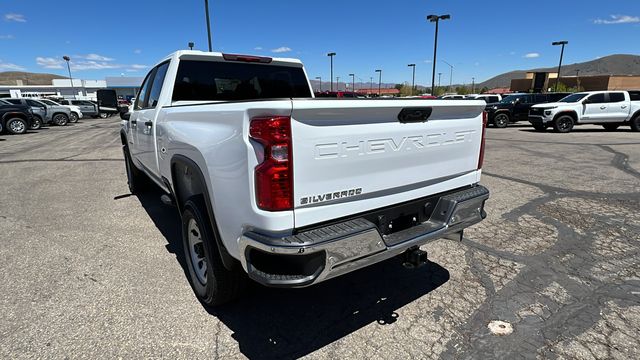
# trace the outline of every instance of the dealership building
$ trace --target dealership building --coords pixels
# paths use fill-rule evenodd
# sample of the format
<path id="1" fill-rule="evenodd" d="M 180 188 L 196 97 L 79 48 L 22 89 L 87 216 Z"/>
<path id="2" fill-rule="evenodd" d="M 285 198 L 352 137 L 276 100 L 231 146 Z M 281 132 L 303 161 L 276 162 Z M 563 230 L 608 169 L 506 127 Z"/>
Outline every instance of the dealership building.
<path id="1" fill-rule="evenodd" d="M 114 89 L 120 98 L 128 99 L 135 96 L 142 82 L 143 77 L 106 77 L 105 80 L 91 80 L 73 79 L 73 83 L 68 79 L 53 79 L 50 85 L 24 85 L 21 80 L 17 80 L 15 85 L 0 85 L 0 98 L 5 97 L 42 97 L 49 96 L 70 99 L 75 99 L 96 100 L 96 92 L 100 89 Z"/>
<path id="2" fill-rule="evenodd" d="M 621 90 L 636 90 L 640 89 L 640 76 L 636 75 L 592 75 L 590 76 L 561 76 L 560 82 L 570 88 L 579 88 L 584 91 Z M 527 72 L 525 79 L 515 79 L 511 80 L 510 92 L 533 92 L 535 93 L 548 91 L 554 88 L 558 77 L 558 72 Z"/>

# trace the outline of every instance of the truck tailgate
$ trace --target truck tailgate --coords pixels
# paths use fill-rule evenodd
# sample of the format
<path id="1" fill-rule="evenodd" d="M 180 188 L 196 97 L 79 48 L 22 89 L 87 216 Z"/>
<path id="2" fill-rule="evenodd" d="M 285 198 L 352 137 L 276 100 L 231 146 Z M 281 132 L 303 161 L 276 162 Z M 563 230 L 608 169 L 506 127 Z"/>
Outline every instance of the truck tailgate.
<path id="1" fill-rule="evenodd" d="M 479 180 L 478 161 L 482 136 L 482 112 L 485 106 L 484 101 L 450 100 L 293 100 L 291 123 L 293 143 L 295 227 L 301 227 L 403 202 L 472 184 Z M 402 110 L 404 114 L 416 115 L 398 120 Z M 420 118 L 430 112 L 427 121 Z"/>

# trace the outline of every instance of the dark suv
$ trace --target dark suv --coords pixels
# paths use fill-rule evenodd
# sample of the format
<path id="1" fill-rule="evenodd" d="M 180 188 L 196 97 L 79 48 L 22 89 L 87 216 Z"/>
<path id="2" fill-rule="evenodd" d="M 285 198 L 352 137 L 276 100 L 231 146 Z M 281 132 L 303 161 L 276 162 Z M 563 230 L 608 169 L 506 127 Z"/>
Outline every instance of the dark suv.
<path id="1" fill-rule="evenodd" d="M 506 96 L 499 102 L 486 105 L 486 110 L 488 114 L 488 123 L 500 128 L 505 128 L 511 122 L 515 122 L 524 120 L 528 120 L 529 109 L 536 104 L 555 102 L 569 95 L 571 93 L 544 93 L 542 94 L 514 94 Z"/>
<path id="2" fill-rule="evenodd" d="M 33 116 L 33 112 L 29 106 L 12 104 L 4 100 L 0 99 L 0 134 L 5 130 L 11 134 L 24 134 L 32 126 Z"/>

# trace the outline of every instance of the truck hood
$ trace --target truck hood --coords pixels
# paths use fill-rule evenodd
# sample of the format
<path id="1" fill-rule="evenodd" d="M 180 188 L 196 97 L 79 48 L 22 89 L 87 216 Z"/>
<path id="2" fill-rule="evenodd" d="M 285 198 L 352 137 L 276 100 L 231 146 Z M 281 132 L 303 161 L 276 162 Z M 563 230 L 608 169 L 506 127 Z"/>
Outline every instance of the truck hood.
<path id="1" fill-rule="evenodd" d="M 533 104 L 532 108 L 548 108 L 559 107 L 563 107 L 575 105 L 578 103 L 569 103 L 559 102 L 555 102 L 553 103 L 546 103 L 534 105 Z"/>

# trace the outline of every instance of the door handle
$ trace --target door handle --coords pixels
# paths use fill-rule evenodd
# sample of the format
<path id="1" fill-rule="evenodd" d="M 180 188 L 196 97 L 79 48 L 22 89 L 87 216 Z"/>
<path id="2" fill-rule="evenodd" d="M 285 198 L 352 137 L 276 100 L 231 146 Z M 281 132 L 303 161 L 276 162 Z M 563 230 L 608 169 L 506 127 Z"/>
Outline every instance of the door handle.
<path id="1" fill-rule="evenodd" d="M 151 121 L 146 121 L 145 124 L 145 126 L 151 127 L 153 124 L 153 122 Z"/>
<path id="2" fill-rule="evenodd" d="M 604 109 L 602 110 L 606 109 L 606 106 L 601 106 L 600 109 Z"/>
<path id="3" fill-rule="evenodd" d="M 137 127 L 137 120 L 133 119 L 134 120 L 130 120 L 131 126 L 133 127 Z"/>
<path id="4" fill-rule="evenodd" d="M 622 105 L 621 108 L 624 109 L 627 107 L 626 105 Z"/>

